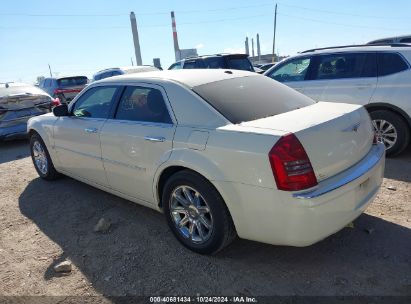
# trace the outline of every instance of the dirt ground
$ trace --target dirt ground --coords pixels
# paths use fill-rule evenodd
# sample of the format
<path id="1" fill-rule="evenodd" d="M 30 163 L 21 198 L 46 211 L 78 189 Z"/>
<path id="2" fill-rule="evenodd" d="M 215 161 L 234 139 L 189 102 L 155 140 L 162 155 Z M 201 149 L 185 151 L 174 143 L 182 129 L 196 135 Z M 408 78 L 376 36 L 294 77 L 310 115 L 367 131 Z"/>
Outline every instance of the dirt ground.
<path id="1" fill-rule="evenodd" d="M 402 156 L 387 160 L 384 183 L 375 201 L 366 212 L 354 222 L 354 228 L 347 228 L 313 246 L 302 248 L 272 246 L 244 240 L 236 240 L 232 245 L 216 256 L 203 256 L 190 252 L 177 242 L 168 228 L 162 214 L 114 196 L 72 179 L 65 177 L 51 183 L 39 179 L 32 165 L 26 140 L 0 143 L 0 296 L 21 295 L 101 295 L 108 296 L 131 295 L 193 295 L 197 294 L 258 296 L 263 295 L 411 295 L 411 146 Z M 70 275 L 57 275 L 52 267 L 65 259 L 72 261 L 73 269 Z M 95 233 L 92 228 L 102 217 L 111 219 L 113 225 L 107 233 Z"/>

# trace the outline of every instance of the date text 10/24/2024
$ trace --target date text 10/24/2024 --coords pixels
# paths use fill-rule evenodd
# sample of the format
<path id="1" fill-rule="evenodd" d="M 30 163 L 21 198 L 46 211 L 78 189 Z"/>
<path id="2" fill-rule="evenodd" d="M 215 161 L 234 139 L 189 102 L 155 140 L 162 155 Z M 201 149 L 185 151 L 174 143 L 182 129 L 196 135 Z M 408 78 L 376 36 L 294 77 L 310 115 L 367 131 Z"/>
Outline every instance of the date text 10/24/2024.
<path id="1" fill-rule="evenodd" d="M 150 303 L 259 303 L 255 297 L 241 296 L 235 296 L 231 297 L 223 296 L 197 296 L 193 297 L 187 296 L 157 296 L 153 297 L 150 297 Z"/>

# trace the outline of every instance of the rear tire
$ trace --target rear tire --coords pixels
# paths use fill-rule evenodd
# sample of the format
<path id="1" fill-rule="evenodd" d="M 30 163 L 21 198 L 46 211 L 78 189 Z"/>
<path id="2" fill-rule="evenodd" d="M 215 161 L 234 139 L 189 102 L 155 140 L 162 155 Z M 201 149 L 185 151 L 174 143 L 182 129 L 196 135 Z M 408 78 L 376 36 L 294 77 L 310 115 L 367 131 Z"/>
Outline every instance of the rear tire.
<path id="1" fill-rule="evenodd" d="M 49 180 L 54 180 L 59 177 L 59 173 L 55 169 L 44 141 L 42 139 L 37 133 L 33 133 L 30 138 L 30 150 L 33 163 L 36 170 L 39 175 L 42 179 Z"/>
<path id="2" fill-rule="evenodd" d="M 374 129 L 375 133 L 376 131 L 377 140 L 384 143 L 386 147 L 386 156 L 394 156 L 399 154 L 408 146 L 410 138 L 410 129 L 405 120 L 399 115 L 393 112 L 386 110 L 378 110 L 369 113 L 372 120 Z"/>
<path id="3" fill-rule="evenodd" d="M 166 182 L 162 196 L 162 201 L 164 208 L 164 212 L 169 226 L 176 237 L 184 246 L 195 252 L 202 254 L 214 254 L 221 250 L 232 242 L 236 236 L 234 225 L 228 210 L 221 196 L 211 183 L 199 174 L 189 170 L 183 170 L 171 176 Z"/>

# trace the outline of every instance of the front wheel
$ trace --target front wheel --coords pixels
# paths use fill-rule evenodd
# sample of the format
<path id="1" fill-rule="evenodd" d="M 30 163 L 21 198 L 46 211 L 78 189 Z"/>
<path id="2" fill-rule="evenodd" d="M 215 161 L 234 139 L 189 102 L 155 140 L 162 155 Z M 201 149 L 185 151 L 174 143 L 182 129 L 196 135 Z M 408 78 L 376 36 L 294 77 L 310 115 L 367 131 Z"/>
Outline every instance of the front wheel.
<path id="1" fill-rule="evenodd" d="M 395 113 L 390 111 L 384 110 L 378 110 L 370 113 L 370 115 L 377 140 L 378 141 L 384 143 L 386 150 L 386 156 L 392 156 L 396 155 L 400 153 L 406 148 L 409 143 L 410 133 L 409 127 L 402 117 Z"/>
<path id="2" fill-rule="evenodd" d="M 30 147 L 32 160 L 35 168 L 40 177 L 46 180 L 53 180 L 57 178 L 59 174 L 55 169 L 44 141 L 42 139 L 36 132 L 30 138 Z"/>
<path id="3" fill-rule="evenodd" d="M 165 215 L 169 226 L 176 237 L 183 245 L 195 252 L 203 254 L 213 254 L 219 251 L 229 244 L 235 237 L 236 235 L 233 223 L 227 208 L 222 198 L 216 189 L 203 177 L 189 170 L 184 170 L 172 175 L 165 185 L 162 197 Z"/>

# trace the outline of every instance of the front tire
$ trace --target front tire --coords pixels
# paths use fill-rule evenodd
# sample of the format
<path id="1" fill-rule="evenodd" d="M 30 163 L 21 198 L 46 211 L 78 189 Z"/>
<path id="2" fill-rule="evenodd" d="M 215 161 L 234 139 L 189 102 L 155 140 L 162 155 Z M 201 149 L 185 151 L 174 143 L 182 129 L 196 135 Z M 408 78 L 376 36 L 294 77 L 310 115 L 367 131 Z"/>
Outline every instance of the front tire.
<path id="1" fill-rule="evenodd" d="M 195 252 L 202 254 L 214 254 L 221 250 L 232 242 L 236 236 L 235 229 L 231 217 L 225 204 L 221 196 L 211 183 L 203 177 L 196 173 L 188 170 L 183 170 L 171 176 L 165 184 L 162 199 L 165 215 L 169 226 L 176 237 L 184 246 Z"/>
<path id="2" fill-rule="evenodd" d="M 40 177 L 46 180 L 54 180 L 58 178 L 59 174 L 55 169 L 44 141 L 42 139 L 36 132 L 30 138 L 30 148 L 32 160 L 35 168 Z"/>
<path id="3" fill-rule="evenodd" d="M 408 146 L 410 138 L 410 131 L 409 127 L 403 118 L 397 114 L 393 112 L 385 110 L 378 110 L 370 113 L 371 118 L 375 133 L 376 133 L 377 141 L 384 143 L 386 147 L 386 156 L 394 156 L 399 154 Z"/>

